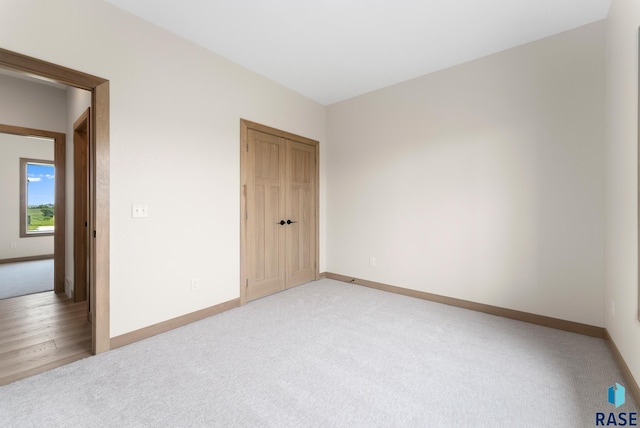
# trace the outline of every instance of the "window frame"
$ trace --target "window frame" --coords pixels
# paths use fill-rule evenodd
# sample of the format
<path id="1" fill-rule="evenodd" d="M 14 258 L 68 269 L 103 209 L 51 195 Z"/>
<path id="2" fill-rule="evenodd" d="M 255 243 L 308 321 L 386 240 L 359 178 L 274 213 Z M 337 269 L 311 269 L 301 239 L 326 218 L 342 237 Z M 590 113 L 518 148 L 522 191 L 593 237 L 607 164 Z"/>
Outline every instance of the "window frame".
<path id="1" fill-rule="evenodd" d="M 27 188 L 28 184 L 27 175 L 27 164 L 36 164 L 51 165 L 54 169 L 54 174 L 56 170 L 56 165 L 54 160 L 49 160 L 26 158 L 20 158 L 20 237 L 25 238 L 51 236 L 55 236 L 55 223 L 54 226 L 54 231 L 38 232 L 40 231 L 30 232 L 28 230 L 27 218 L 28 214 L 28 193 Z M 54 207 L 58 205 L 55 203 L 56 199 L 55 190 L 54 191 Z"/>

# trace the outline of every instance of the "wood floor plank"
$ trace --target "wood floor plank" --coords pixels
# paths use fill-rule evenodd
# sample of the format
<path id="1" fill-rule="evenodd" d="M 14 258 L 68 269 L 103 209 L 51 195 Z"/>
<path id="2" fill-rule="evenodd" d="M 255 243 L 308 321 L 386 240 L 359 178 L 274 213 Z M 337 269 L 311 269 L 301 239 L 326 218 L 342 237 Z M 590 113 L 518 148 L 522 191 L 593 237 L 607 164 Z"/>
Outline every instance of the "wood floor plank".
<path id="1" fill-rule="evenodd" d="M 54 340 L 47 340 L 49 341 L 40 342 L 30 346 L 26 346 L 18 349 L 0 354 L 0 362 L 1 360 L 6 367 L 12 360 L 19 359 L 27 359 L 39 354 L 44 353 L 50 352 L 57 349 L 56 344 Z"/>
<path id="2" fill-rule="evenodd" d="M 57 304 L 67 302 L 72 302 L 72 300 L 66 296 L 62 295 L 57 295 L 52 292 L 47 292 L 45 293 L 41 293 L 7 299 L 0 299 L 0 310 L 10 309 L 16 307 L 34 307 L 46 305 Z"/>
<path id="3" fill-rule="evenodd" d="M 61 310 L 42 312 L 44 313 L 31 313 L 27 312 L 10 318 L 5 320 L 0 320 L 0 325 L 2 329 L 6 329 L 17 326 L 23 326 L 39 322 L 48 321 L 53 321 L 73 319 L 79 319 L 86 318 L 86 311 L 70 308 L 66 311 Z"/>
<path id="4" fill-rule="evenodd" d="M 20 316 L 17 316 L 8 320 L 0 320 L 0 332 L 6 332 L 18 328 L 26 327 L 30 325 L 55 322 L 73 321 L 87 318 L 85 311 L 75 311 L 71 310 L 67 312 L 65 312 L 34 314 L 25 313 Z"/>
<path id="5" fill-rule="evenodd" d="M 25 371 L 74 355 L 81 353 L 86 352 L 90 345 L 90 341 L 85 340 L 84 342 L 59 349 L 55 348 L 51 350 L 45 351 L 35 354 L 29 354 L 21 358 L 5 362 L 0 367 L 0 378 L 6 377 L 14 373 L 17 373 Z"/>
<path id="6" fill-rule="evenodd" d="M 7 338 L 23 332 L 50 328 L 55 327 L 60 327 L 76 325 L 85 321 L 86 321 L 86 315 L 81 312 L 80 313 L 76 313 L 53 315 L 46 315 L 39 317 L 30 317 L 26 316 L 22 319 L 9 323 L 2 323 L 0 329 L 0 342 L 3 338 Z"/>
<path id="7" fill-rule="evenodd" d="M 61 330 L 75 326 L 82 322 L 82 320 L 61 320 L 57 321 L 36 323 L 32 323 L 28 325 L 20 326 L 15 326 L 5 331 L 0 331 L 0 343 L 7 341 L 12 341 L 31 334 L 38 331 L 43 332 L 50 332 L 51 334 L 55 334 Z"/>
<path id="8" fill-rule="evenodd" d="M 69 299 L 65 298 L 52 298 L 45 301 L 39 300 L 34 302 L 24 301 L 11 302 L 13 303 L 8 305 L 6 300 L 0 300 L 0 315 L 13 311 L 19 311 L 45 309 L 54 307 L 57 308 L 64 308 L 70 306 L 77 306 L 86 305 L 86 302 L 80 302 L 76 303 Z M 25 296 L 21 298 L 26 298 L 30 296 Z"/>
<path id="9" fill-rule="evenodd" d="M 77 304 L 54 304 L 43 306 L 22 308 L 6 309 L 4 310 L 0 309 L 0 323 L 11 322 L 12 320 L 21 318 L 27 315 L 30 317 L 36 317 L 48 314 L 59 314 L 71 312 L 75 313 L 78 312 L 86 312 L 87 308 L 86 303 L 81 303 Z"/>
<path id="10" fill-rule="evenodd" d="M 71 326 L 45 330 L 43 331 L 28 330 L 23 334 L 17 336 L 12 340 L 9 339 L 0 341 L 0 354 L 6 352 L 29 346 L 48 340 L 58 341 L 76 337 L 83 337 L 87 334 L 91 335 L 91 324 L 87 322 Z"/>
<path id="11" fill-rule="evenodd" d="M 80 343 L 86 340 L 91 340 L 91 331 L 89 327 L 83 331 L 75 334 L 64 337 L 59 337 L 53 340 L 58 348 L 62 348 Z"/>

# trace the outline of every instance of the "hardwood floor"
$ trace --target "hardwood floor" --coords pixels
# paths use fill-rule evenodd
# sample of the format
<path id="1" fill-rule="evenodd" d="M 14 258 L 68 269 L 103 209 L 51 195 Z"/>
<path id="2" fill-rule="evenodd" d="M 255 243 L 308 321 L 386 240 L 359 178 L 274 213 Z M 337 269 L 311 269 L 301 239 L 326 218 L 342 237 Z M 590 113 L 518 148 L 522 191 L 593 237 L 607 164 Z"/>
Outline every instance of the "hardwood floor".
<path id="1" fill-rule="evenodd" d="M 8 299 L 0 300 L 0 385 L 5 385 L 15 381 L 71 362 L 91 355 L 91 326 L 87 319 L 87 302 L 75 303 L 65 295 L 56 295 L 53 291 Z"/>

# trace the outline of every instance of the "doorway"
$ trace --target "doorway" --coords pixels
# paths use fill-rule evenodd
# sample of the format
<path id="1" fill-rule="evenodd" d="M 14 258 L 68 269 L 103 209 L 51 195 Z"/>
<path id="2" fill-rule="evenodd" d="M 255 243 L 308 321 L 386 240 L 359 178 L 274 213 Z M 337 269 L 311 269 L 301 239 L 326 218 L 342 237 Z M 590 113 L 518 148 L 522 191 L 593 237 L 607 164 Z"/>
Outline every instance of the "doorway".
<path id="1" fill-rule="evenodd" d="M 89 220 L 88 228 L 91 235 L 89 249 L 90 294 L 92 339 L 92 353 L 97 354 L 110 349 L 109 316 L 109 81 L 101 78 L 3 49 L 0 49 L 0 67 L 20 73 L 35 76 L 66 85 L 90 91 L 92 95 L 90 142 L 89 175 Z"/>
<path id="2" fill-rule="evenodd" d="M 53 142 L 53 166 L 55 173 L 53 213 L 51 217 L 55 218 L 55 232 L 46 231 L 30 233 L 31 226 L 27 222 L 27 218 L 31 218 L 26 210 L 29 203 L 26 190 L 27 186 L 27 177 L 24 168 L 32 163 L 30 159 L 21 159 L 20 188 L 20 237 L 38 240 L 47 235 L 53 235 L 53 253 L 54 257 L 53 290 L 57 293 L 64 293 L 65 267 L 65 167 L 66 139 L 65 134 L 4 124 L 0 124 L 0 133 L 10 135 L 22 137 L 27 141 L 31 138 Z M 14 259 L 13 261 L 25 261 L 31 258 Z M 37 160 L 32 161 L 37 164 Z"/>
<path id="3" fill-rule="evenodd" d="M 65 175 L 65 134 L 5 124 L 0 124 L 0 175 L 3 201 L 0 230 L 3 242 L 10 242 L 6 249 L 0 250 L 0 299 L 10 298 L 42 292 L 54 291 L 59 294 L 64 289 L 65 249 Z"/>
<path id="4" fill-rule="evenodd" d="M 241 119 L 241 304 L 305 283 L 318 279 L 319 208 L 319 142 L 310 139 Z"/>

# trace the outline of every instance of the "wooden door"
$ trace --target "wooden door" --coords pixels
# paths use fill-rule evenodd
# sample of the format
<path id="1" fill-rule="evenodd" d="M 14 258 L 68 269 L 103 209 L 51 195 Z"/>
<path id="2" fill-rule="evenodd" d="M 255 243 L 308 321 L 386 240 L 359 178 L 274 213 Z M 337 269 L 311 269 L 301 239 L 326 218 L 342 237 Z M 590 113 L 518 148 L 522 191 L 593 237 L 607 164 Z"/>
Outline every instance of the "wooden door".
<path id="1" fill-rule="evenodd" d="M 287 220 L 286 235 L 287 272 L 286 288 L 288 288 L 308 282 L 315 279 L 315 227 L 315 167 L 316 163 L 315 152 L 315 147 L 295 141 L 287 140 L 287 182 L 286 205 Z"/>
<path id="2" fill-rule="evenodd" d="M 241 227 L 241 265 L 241 299 L 243 303 L 317 279 L 317 142 L 242 120 L 243 125 L 249 124 L 253 126 L 243 128 L 241 166 L 242 173 L 244 218 Z"/>
<path id="3" fill-rule="evenodd" d="M 89 124 L 90 110 L 88 109 L 74 122 L 74 136 L 73 140 L 74 146 L 74 302 L 87 301 L 89 292 L 88 269 L 88 223 L 89 219 L 88 214 L 89 202 L 88 198 L 89 164 L 89 137 L 90 133 Z"/>
<path id="4" fill-rule="evenodd" d="M 283 138 L 249 129 L 248 138 L 249 181 L 247 187 L 247 216 L 248 232 L 247 236 L 249 276 L 247 286 L 247 300 L 255 299 L 284 290 L 286 278 L 285 271 L 285 225 L 284 221 L 285 183 L 286 142 Z"/>

